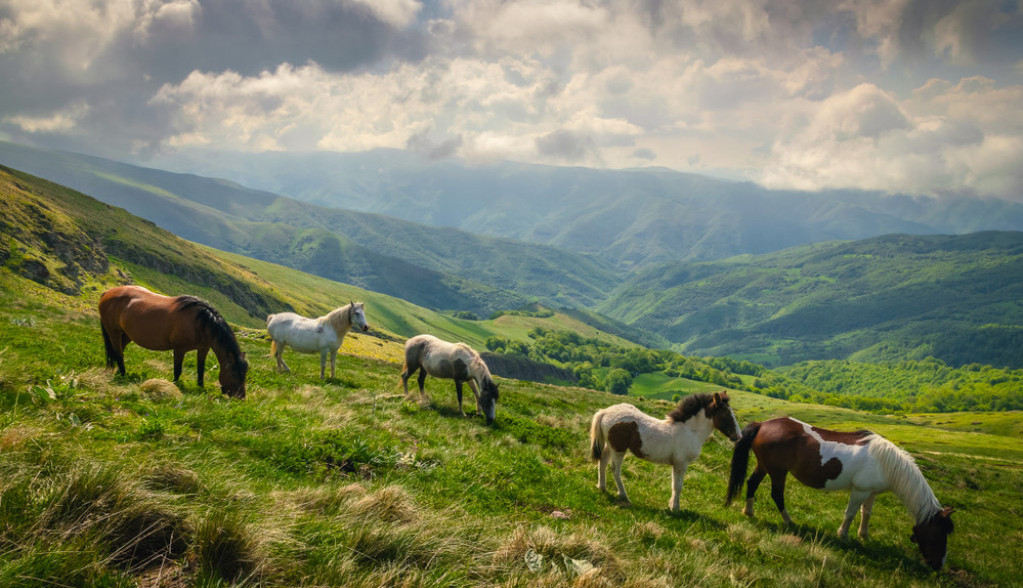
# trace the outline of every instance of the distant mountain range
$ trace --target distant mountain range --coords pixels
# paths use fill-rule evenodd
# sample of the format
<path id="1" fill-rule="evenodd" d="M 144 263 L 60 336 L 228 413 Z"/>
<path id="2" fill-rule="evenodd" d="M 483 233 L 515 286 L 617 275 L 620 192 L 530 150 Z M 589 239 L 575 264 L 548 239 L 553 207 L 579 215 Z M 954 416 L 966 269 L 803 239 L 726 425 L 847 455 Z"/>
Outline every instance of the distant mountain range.
<path id="1" fill-rule="evenodd" d="M 380 215 L 327 208 L 244 187 L 228 181 L 145 168 L 78 154 L 41 150 L 0 141 L 0 163 L 57 182 L 149 220 L 183 238 L 221 249 L 276 263 L 398 297 L 435 309 L 465 309 L 485 314 L 539 300 L 552 305 L 573 307 L 595 305 L 624 278 L 609 262 L 547 246 L 477 235 L 451 228 L 437 228 Z"/>
<path id="2" fill-rule="evenodd" d="M 795 194 L 663 171 L 605 171 L 499 164 L 477 169 L 450 163 L 432 165 L 404 154 L 385 152 L 294 161 L 289 177 L 308 178 L 303 197 L 329 203 L 337 193 L 348 193 L 364 207 L 399 210 L 420 220 L 510 233 L 548 243 L 532 243 L 299 201 L 225 180 L 144 168 L 82 155 L 36 149 L 0 142 L 0 163 L 58 182 L 136 214 L 186 239 L 395 296 L 432 309 L 490 311 L 514 308 L 533 301 L 580 309 L 578 318 L 593 325 L 612 325 L 634 341 L 675 346 L 687 354 L 732 356 L 774 366 L 810 359 L 849 358 L 876 361 L 934 356 L 954 365 L 974 363 L 1023 368 L 1023 233 L 999 230 L 940 236 L 914 234 L 1023 227 L 1019 205 L 994 201 L 925 200 L 860 193 Z M 264 179 L 292 156 L 249 157 L 244 161 L 264 161 Z M 891 230 L 900 233 L 851 241 L 816 241 Z M 337 174 L 337 186 L 327 190 L 317 178 Z M 268 304 L 265 299 L 245 303 L 257 316 Z M 771 251 L 793 241 L 807 244 Z"/>
<path id="3" fill-rule="evenodd" d="M 361 153 L 211 153 L 182 165 L 181 169 L 234 181 L 319 205 L 383 214 L 423 224 L 454 227 L 473 233 L 554 246 L 567 251 L 593 255 L 626 271 L 661 262 L 714 260 L 746 253 L 759 254 L 822 241 L 862 239 L 887 234 L 961 234 L 986 230 L 1023 230 L 1023 205 L 997 200 L 897 196 L 858 191 L 793 192 L 768 190 L 751 183 L 729 181 L 659 169 L 611 170 L 543 166 L 501 162 L 475 166 L 452 160 L 432 162 L 405 151 L 378 150 Z"/>

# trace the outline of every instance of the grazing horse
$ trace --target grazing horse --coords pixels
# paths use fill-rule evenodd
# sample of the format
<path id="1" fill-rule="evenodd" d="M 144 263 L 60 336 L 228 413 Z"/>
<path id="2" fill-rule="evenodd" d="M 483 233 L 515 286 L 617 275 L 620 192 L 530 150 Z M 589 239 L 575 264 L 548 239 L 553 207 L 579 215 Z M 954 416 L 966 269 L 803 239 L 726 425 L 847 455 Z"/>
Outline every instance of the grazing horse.
<path id="1" fill-rule="evenodd" d="M 742 489 L 751 447 L 757 458 L 757 465 L 748 481 L 744 514 L 753 517 L 754 494 L 765 475 L 770 475 L 772 484 L 771 495 L 786 524 L 792 523 L 784 505 L 784 489 L 788 471 L 804 485 L 825 490 L 850 490 L 850 498 L 838 535 L 845 540 L 858 508 L 862 514 L 858 534 L 865 541 L 868 537 L 868 526 L 875 495 L 890 490 L 897 496 L 915 520 L 911 540 L 917 543 L 927 563 L 937 570 L 943 566 L 947 553 L 947 535 L 953 532 L 952 507 L 942 508 L 911 455 L 881 436 L 868 431 L 838 432 L 815 427 L 792 418 L 782 417 L 759 423 L 752 423 L 742 431 L 742 440 L 734 447 L 726 504 Z"/>
<path id="2" fill-rule="evenodd" d="M 335 378 L 335 365 L 337 352 L 350 328 L 354 325 L 365 333 L 369 328 L 365 315 L 364 304 L 352 302 L 348 305 L 337 308 L 325 315 L 317 318 L 307 318 L 291 312 L 286 312 L 268 315 L 266 322 L 268 332 L 272 340 L 271 352 L 276 359 L 278 371 L 291 371 L 283 359 L 284 349 L 289 345 L 300 353 L 319 353 L 321 361 L 321 381 L 325 376 L 325 366 L 328 353 L 330 358 L 331 378 Z"/>
<path id="3" fill-rule="evenodd" d="M 197 384 L 203 387 L 205 362 L 208 352 L 212 349 L 220 365 L 219 380 L 223 393 L 231 397 L 244 398 L 248 364 L 229 325 L 209 303 L 193 296 L 168 297 L 154 293 L 142 287 L 130 285 L 111 288 L 102 294 L 99 303 L 100 322 L 106 350 L 107 366 L 112 368 L 116 362 L 118 374 L 125 374 L 124 347 L 132 341 L 144 348 L 154 350 L 173 350 L 174 381 L 180 377 L 184 355 L 191 350 L 197 350 Z"/>
<path id="4" fill-rule="evenodd" d="M 628 498 L 621 479 L 622 461 L 629 450 L 636 456 L 654 463 L 669 464 L 673 467 L 672 493 L 668 508 L 677 513 L 684 476 L 689 464 L 699 456 L 703 445 L 716 428 L 734 442 L 740 439 L 739 425 L 729 403 L 727 391 L 713 394 L 696 394 L 686 397 L 663 421 L 651 417 L 630 404 L 622 403 L 600 410 L 593 416 L 590 433 L 592 459 L 598 462 L 598 488 L 603 492 L 606 487 L 606 465 L 611 461 L 619 498 L 628 503 Z"/>
<path id="5" fill-rule="evenodd" d="M 454 379 L 460 413 L 465 414 L 462 405 L 462 384 L 466 381 L 476 398 L 477 414 L 484 413 L 488 425 L 494 422 L 499 391 L 498 386 L 494 381 L 487 366 L 478 353 L 464 343 L 449 343 L 431 335 L 419 335 L 409 339 L 405 346 L 405 360 L 401 376 L 406 398 L 409 394 L 407 381 L 419 369 L 418 383 L 421 401 L 427 401 L 424 386 L 427 375 L 441 378 Z"/>

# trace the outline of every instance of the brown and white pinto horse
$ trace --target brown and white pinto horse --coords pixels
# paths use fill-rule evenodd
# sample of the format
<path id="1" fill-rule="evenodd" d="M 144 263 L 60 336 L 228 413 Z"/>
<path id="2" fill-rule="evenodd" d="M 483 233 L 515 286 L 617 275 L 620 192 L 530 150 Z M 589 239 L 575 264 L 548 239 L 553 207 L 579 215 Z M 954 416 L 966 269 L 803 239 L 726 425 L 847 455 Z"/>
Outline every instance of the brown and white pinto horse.
<path id="1" fill-rule="evenodd" d="M 229 325 L 209 303 L 193 296 L 168 297 L 154 293 L 142 287 L 130 285 L 112 288 L 103 293 L 99 302 L 99 311 L 108 367 L 117 365 L 118 373 L 125 374 L 124 347 L 132 341 L 144 348 L 154 350 L 173 350 L 174 381 L 180 377 L 184 355 L 191 350 L 197 350 L 197 384 L 203 387 L 205 362 L 208 352 L 212 349 L 220 364 L 219 379 L 223 393 L 233 397 L 244 398 L 248 364 Z"/>
<path id="2" fill-rule="evenodd" d="M 629 502 L 621 478 L 622 461 L 628 451 L 647 461 L 673 465 L 672 493 L 669 503 L 670 510 L 678 512 L 683 479 L 689 464 L 698 457 L 705 442 L 716 428 L 733 441 L 741 439 L 738 423 L 730 406 L 727 391 L 713 394 L 696 394 L 686 397 L 663 421 L 647 415 L 631 404 L 623 403 L 600 410 L 593 416 L 590 434 L 592 459 L 598 462 L 598 488 L 603 492 L 606 488 L 606 465 L 611 461 L 619 498 Z"/>
<path id="3" fill-rule="evenodd" d="M 914 518 L 912 540 L 917 543 L 927 563 L 937 570 L 943 566 L 947 553 L 947 537 L 953 530 L 952 507 L 942 508 L 911 455 L 884 438 L 869 431 L 839 432 L 818 428 L 792 418 L 783 417 L 749 425 L 743 430 L 741 441 L 734 446 L 726 504 L 730 503 L 741 489 L 747 469 L 750 449 L 757 455 L 757 465 L 748 481 L 744 514 L 753 517 L 754 493 L 766 474 L 771 477 L 772 489 L 771 495 L 786 524 L 792 523 L 784 504 L 784 491 L 787 474 L 791 472 L 796 479 L 809 487 L 828 490 L 850 490 L 850 498 L 838 535 L 845 539 L 857 509 L 862 513 L 858 534 L 865 541 L 868 537 L 868 524 L 876 494 L 889 490 L 895 494 Z"/>

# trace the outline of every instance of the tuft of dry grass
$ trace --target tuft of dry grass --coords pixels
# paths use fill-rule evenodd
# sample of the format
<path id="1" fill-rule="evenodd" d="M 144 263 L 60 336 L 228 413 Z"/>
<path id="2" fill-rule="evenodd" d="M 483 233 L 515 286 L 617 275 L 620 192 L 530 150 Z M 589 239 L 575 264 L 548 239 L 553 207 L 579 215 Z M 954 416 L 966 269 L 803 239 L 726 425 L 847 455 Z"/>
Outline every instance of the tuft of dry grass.
<path id="1" fill-rule="evenodd" d="M 366 495 L 356 501 L 351 508 L 352 512 L 362 517 L 372 517 L 384 521 L 392 523 L 408 524 L 418 519 L 419 515 L 419 510 L 406 490 L 399 486 L 388 486 Z"/>
<path id="2" fill-rule="evenodd" d="M 154 401 L 168 400 L 176 400 L 182 398 L 182 393 L 178 387 L 173 383 L 164 379 L 154 378 L 145 381 L 139 384 L 139 388 L 144 397 Z"/>

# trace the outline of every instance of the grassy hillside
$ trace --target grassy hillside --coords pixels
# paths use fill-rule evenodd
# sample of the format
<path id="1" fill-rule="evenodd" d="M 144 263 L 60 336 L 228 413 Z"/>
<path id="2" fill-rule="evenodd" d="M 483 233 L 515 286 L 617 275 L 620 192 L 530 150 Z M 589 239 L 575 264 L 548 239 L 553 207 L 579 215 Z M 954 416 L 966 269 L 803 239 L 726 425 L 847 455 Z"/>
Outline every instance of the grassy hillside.
<path id="1" fill-rule="evenodd" d="M 239 339 L 251 362 L 247 400 L 224 399 L 215 386 L 195 388 L 193 355 L 189 355 L 181 383 L 167 390 L 149 389 L 148 378 L 170 378 L 171 355 L 128 347 L 126 378 L 106 370 L 95 316 L 88 305 L 0 269 L 0 521 L 0 584 L 10 586 L 67 585 L 84 586 L 518 586 L 724 586 L 743 585 L 972 586 L 1012 585 L 1021 575 L 1018 489 L 1023 480 L 1023 442 L 1018 435 L 1007 436 L 783 401 L 734 390 L 732 400 L 742 423 L 783 413 L 837 429 L 869 427 L 912 451 L 940 501 L 957 509 L 947 569 L 931 573 L 908 538 L 912 520 L 890 494 L 878 497 L 868 542 L 835 538 L 846 497 L 789 484 L 788 508 L 798 525 L 785 529 L 763 489 L 758 497 L 759 519 L 748 521 L 736 507 L 722 507 L 731 444 L 716 434 L 687 473 L 680 514 L 669 514 L 670 470 L 629 457 L 624 477 L 633 505 L 623 505 L 595 489 L 595 467 L 588 459 L 588 423 L 593 411 L 622 399 L 600 392 L 503 380 L 495 426 L 457 415 L 451 383 L 429 379 L 430 406 L 404 401 L 398 388 L 398 366 L 372 350 L 340 357 L 339 379 L 318 381 L 315 356 L 290 356 L 293 375 L 277 374 L 259 332 L 243 330 Z M 667 413 L 669 401 L 631 399 L 651 414 Z"/>
<path id="2" fill-rule="evenodd" d="M 861 241 L 819 244 L 761 256 L 745 256 L 717 262 L 666 265 L 639 274 L 597 309 L 601 312 L 658 333 L 679 344 L 686 353 L 739 357 L 770 365 L 784 365 L 810 359 L 852 359 L 862 361 L 937 358 L 953 366 L 974 363 L 1023 368 L 1023 357 L 1019 353 L 1023 336 L 1023 232 L 990 232 L 959 236 L 918 236 L 894 235 Z"/>
<path id="3" fill-rule="evenodd" d="M 39 150 L 0 141 L 0 163 L 58 182 L 152 221 L 186 239 L 284 265 L 406 299 L 436 309 L 469 309 L 485 314 L 536 299 L 562 306 L 593 305 L 621 280 L 610 264 L 593 257 L 565 252 L 552 247 L 474 235 L 457 229 L 430 227 L 395 218 L 312 205 L 216 179 L 143 168 L 77 154 Z"/>
<path id="4" fill-rule="evenodd" d="M 576 332 L 588 337 L 599 336 L 617 344 L 629 344 L 562 312 L 546 318 L 502 316 L 495 320 L 473 321 L 460 319 L 386 295 L 325 279 L 282 266 L 222 252 L 181 239 L 151 223 L 70 189 L 0 165 L 0 264 L 9 275 L 23 277 L 43 287 L 35 295 L 47 300 L 61 293 L 72 295 L 64 302 L 82 309 L 94 308 L 100 292 L 112 285 L 132 281 L 169 294 L 188 293 L 208 298 L 231 323 L 258 329 L 264 328 L 267 313 L 292 310 L 308 316 L 319 316 L 354 299 L 368 302 L 368 317 L 375 329 L 404 338 L 427 331 L 481 348 L 489 336 L 526 339 L 526 333 L 536 326 Z"/>

